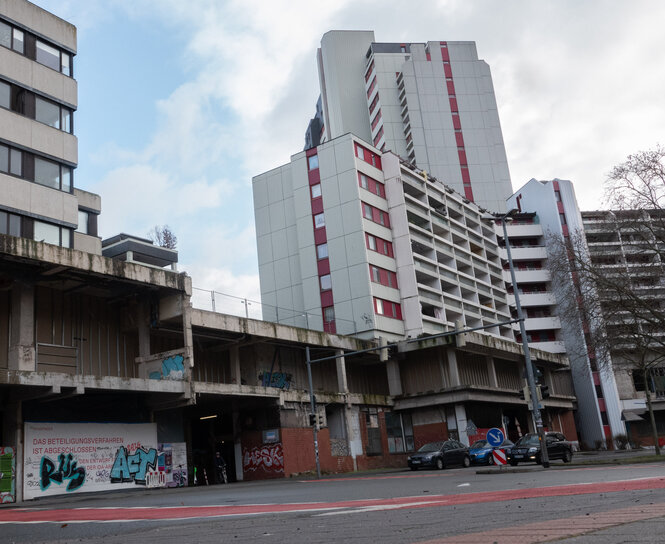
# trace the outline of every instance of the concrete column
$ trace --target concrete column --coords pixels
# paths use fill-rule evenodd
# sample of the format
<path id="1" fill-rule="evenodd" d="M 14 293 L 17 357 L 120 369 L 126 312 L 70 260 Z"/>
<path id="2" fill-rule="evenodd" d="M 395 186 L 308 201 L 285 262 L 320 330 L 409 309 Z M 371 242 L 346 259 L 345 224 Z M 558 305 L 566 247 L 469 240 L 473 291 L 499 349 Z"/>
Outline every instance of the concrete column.
<path id="1" fill-rule="evenodd" d="M 455 404 L 455 414 L 457 423 L 459 439 L 463 444 L 469 446 L 469 440 L 468 435 L 466 430 L 467 426 L 467 420 L 466 413 L 464 405 L 460 404 Z"/>
<path id="2" fill-rule="evenodd" d="M 493 357 L 487 355 L 486 359 L 488 372 L 489 382 L 489 386 L 494 388 L 498 388 L 498 383 L 497 379 L 495 366 Z"/>
<path id="3" fill-rule="evenodd" d="M 24 467 L 23 462 L 24 454 L 23 456 L 24 447 L 22 405 L 22 401 L 11 401 L 7 403 L 4 411 L 2 445 L 13 447 L 15 452 L 15 480 L 16 502 L 23 501 L 23 477 Z"/>
<path id="4" fill-rule="evenodd" d="M 138 331 L 139 347 L 139 357 L 147 357 L 151 354 L 150 347 L 150 328 L 149 324 L 150 320 L 150 313 L 149 302 L 145 301 L 141 301 L 137 308 L 137 319 L 136 319 Z"/>
<path id="5" fill-rule="evenodd" d="M 389 390 L 389 394 L 392 396 L 397 396 L 402 395 L 403 391 L 402 392 L 401 378 L 399 366 L 399 362 L 395 359 L 391 359 L 387 361 L 387 365 L 386 367 L 388 380 Z"/>
<path id="6" fill-rule="evenodd" d="M 240 415 L 236 403 L 234 403 L 232 414 L 233 435 L 234 447 L 235 469 L 236 481 L 243 481 L 243 468 L 242 449 L 240 428 L 239 419 Z"/>
<path id="7" fill-rule="evenodd" d="M 450 381 L 450 385 L 452 387 L 461 385 L 460 380 L 458 365 L 455 348 L 450 347 L 452 348 L 448 348 L 446 352 L 448 364 L 448 372 Z"/>
<path id="8" fill-rule="evenodd" d="M 362 440 L 360 435 L 359 412 L 357 406 L 355 409 L 347 404 L 344 408 L 345 423 L 346 427 L 348 449 L 352 459 L 354 472 L 358 470 L 357 461 L 357 456 L 362 454 Z"/>
<path id="9" fill-rule="evenodd" d="M 182 295 L 182 311 L 183 333 L 183 338 L 186 356 L 188 359 L 190 368 L 194 368 L 194 360 L 193 339 L 191 317 L 192 308 L 191 303 L 190 296 L 186 295 Z"/>
<path id="10" fill-rule="evenodd" d="M 12 370 L 36 371 L 35 334 L 34 293 L 34 286 L 14 283 L 11 295 L 11 305 L 9 351 L 8 369 Z"/>
<path id="11" fill-rule="evenodd" d="M 348 388 L 346 371 L 344 354 L 344 350 L 336 350 L 336 370 L 338 386 L 338 392 L 344 394 L 348 393 Z"/>
<path id="12" fill-rule="evenodd" d="M 239 345 L 232 345 L 229 350 L 230 368 L 231 378 L 231 382 L 241 386 L 241 373 L 240 366 Z"/>

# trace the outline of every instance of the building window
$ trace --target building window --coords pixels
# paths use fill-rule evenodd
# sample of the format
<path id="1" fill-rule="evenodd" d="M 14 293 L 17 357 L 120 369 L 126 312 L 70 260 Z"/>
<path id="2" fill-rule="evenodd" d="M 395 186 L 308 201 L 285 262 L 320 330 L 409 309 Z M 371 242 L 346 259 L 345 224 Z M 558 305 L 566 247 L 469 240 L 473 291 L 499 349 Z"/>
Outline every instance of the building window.
<path id="1" fill-rule="evenodd" d="M 380 283 L 380 269 L 374 265 L 370 265 L 370 269 L 371 277 L 373 282 Z"/>
<path id="2" fill-rule="evenodd" d="M 377 82 L 377 81 L 376 77 L 374 77 L 367 91 L 367 97 L 368 99 L 371 95 L 376 86 Z"/>
<path id="3" fill-rule="evenodd" d="M 398 319 L 402 319 L 401 304 L 379 298 L 375 298 L 374 301 L 376 314 L 381 315 L 387 317 Z"/>
<path id="4" fill-rule="evenodd" d="M 89 213 L 83 210 L 79 209 L 78 214 L 78 225 L 76 231 L 83 234 L 88 234 Z"/>
<path id="5" fill-rule="evenodd" d="M 363 209 L 363 215 L 366 219 L 373 220 L 373 209 L 371 205 L 364 203 L 362 203 Z"/>
<path id="6" fill-rule="evenodd" d="M 554 192 L 556 201 L 559 202 L 561 202 L 561 194 L 559 190 L 555 190 Z"/>
<path id="7" fill-rule="evenodd" d="M 372 114 L 378 103 L 379 99 L 379 93 L 377 92 L 369 107 L 370 116 Z"/>
<path id="8" fill-rule="evenodd" d="M 316 246 L 317 255 L 317 259 L 321 260 L 328 257 L 328 248 L 327 243 L 323 243 Z"/>
<path id="9" fill-rule="evenodd" d="M 321 197 L 321 184 L 311 185 L 311 197 L 312 199 Z"/>
<path id="10" fill-rule="evenodd" d="M 312 155 L 308 157 L 308 167 L 310 171 L 314 170 L 319 168 L 318 155 Z"/>
<path id="11" fill-rule="evenodd" d="M 561 213 L 559 214 L 561 225 L 566 225 L 566 218 L 564 213 Z"/>
<path id="12" fill-rule="evenodd" d="M 38 157 L 34 157 L 34 181 L 39 184 L 66 192 L 71 192 L 71 168 Z"/>
<path id="13" fill-rule="evenodd" d="M 367 176 L 361 173 L 359 173 L 360 182 L 360 186 L 365 189 L 368 190 L 369 190 L 369 184 Z"/>
<path id="14" fill-rule="evenodd" d="M 61 114 L 59 106 L 51 102 L 36 96 L 35 101 L 35 120 L 57 129 L 60 129 L 61 123 Z"/>
<path id="15" fill-rule="evenodd" d="M 47 100 L 19 86 L 0 81 L 0 106 L 57 129 L 70 133 L 72 133 L 72 110 L 49 100 Z"/>
<path id="16" fill-rule="evenodd" d="M 0 234 L 4 234 L 18 237 L 21 236 L 21 217 L 18 215 L 0 211 Z"/>
<path id="17" fill-rule="evenodd" d="M 375 455 L 382 455 L 383 452 L 382 447 L 381 435 L 379 423 L 378 412 L 376 408 L 370 408 L 365 411 L 365 419 L 367 435 L 367 439 L 366 452 L 368 456 Z"/>
<path id="18" fill-rule="evenodd" d="M 323 308 L 323 317 L 324 323 L 328 324 L 334 322 L 335 318 L 334 306 L 331 306 Z"/>
<path id="19" fill-rule="evenodd" d="M 397 280 L 395 272 L 378 267 L 374 265 L 369 265 L 371 278 L 373 282 L 378 283 L 385 286 L 396 288 L 397 286 Z"/>
<path id="20" fill-rule="evenodd" d="M 332 289 L 331 277 L 329 273 L 320 277 L 320 287 L 322 291 L 324 291 Z"/>
<path id="21" fill-rule="evenodd" d="M 316 230 L 325 226 L 325 220 L 324 215 L 325 214 L 321 213 L 320 214 L 316 214 L 314 217 L 314 226 Z"/>
<path id="22" fill-rule="evenodd" d="M 412 420 L 410 414 L 390 412 L 385 412 L 386 431 L 388 440 L 388 448 L 390 453 L 401 453 L 414 450 L 414 444 Z"/>
<path id="23" fill-rule="evenodd" d="M 373 251 L 376 251 L 381 254 L 386 256 L 393 257 L 393 250 L 392 243 L 388 241 L 370 234 L 366 234 L 366 238 L 367 248 Z"/>
<path id="24" fill-rule="evenodd" d="M 33 224 L 34 233 L 33 238 L 36 241 L 43 242 L 68 248 L 71 247 L 71 233 L 70 229 L 47 223 L 35 220 Z"/>
<path id="25" fill-rule="evenodd" d="M 10 109 L 11 101 L 11 87 L 9 84 L 0 81 L 0 107 Z"/>

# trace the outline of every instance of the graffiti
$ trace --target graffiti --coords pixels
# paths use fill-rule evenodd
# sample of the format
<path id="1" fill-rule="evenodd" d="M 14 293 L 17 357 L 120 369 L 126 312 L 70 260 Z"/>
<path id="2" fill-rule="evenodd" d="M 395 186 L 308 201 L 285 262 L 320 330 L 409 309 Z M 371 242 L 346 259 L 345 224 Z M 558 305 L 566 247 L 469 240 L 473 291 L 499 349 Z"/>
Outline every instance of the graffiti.
<path id="1" fill-rule="evenodd" d="M 255 447 L 251 449 L 245 449 L 243 455 L 243 467 L 244 471 L 255 471 L 260 468 L 266 471 L 280 472 L 284 472 L 283 457 L 283 452 L 281 443 L 270 446 Z"/>
<path id="2" fill-rule="evenodd" d="M 118 450 L 110 474 L 110 479 L 111 483 L 116 483 L 133 482 L 138 485 L 146 485 L 146 476 L 148 469 L 155 469 L 157 460 L 157 451 L 154 447 L 148 450 L 141 448 L 136 449 L 134 454 L 128 455 L 128 450 L 121 446 Z"/>
<path id="3" fill-rule="evenodd" d="M 15 502 L 15 464 L 14 449 L 10 447 L 0 447 L 0 504 Z"/>
<path id="4" fill-rule="evenodd" d="M 186 487 L 188 482 L 187 481 L 187 474 L 186 470 L 177 470 L 173 472 L 173 483 L 175 487 Z"/>
<path id="5" fill-rule="evenodd" d="M 165 379 L 168 380 L 183 380 L 184 376 L 184 356 L 179 354 L 167 358 L 162 361 L 161 370 L 154 371 L 149 373 L 149 378 L 157 380 Z"/>
<path id="6" fill-rule="evenodd" d="M 289 390 L 292 382 L 292 375 L 289 373 L 264 371 L 263 373 L 259 375 L 259 379 L 264 387 L 273 387 L 282 389 Z"/>
<path id="7" fill-rule="evenodd" d="M 58 457 L 59 463 L 57 469 L 55 463 L 47 456 L 42 457 L 40 465 L 40 487 L 42 491 L 46 490 L 52 482 L 62 484 L 65 480 L 69 480 L 66 490 L 68 492 L 77 490 L 84 484 L 86 476 L 85 468 L 77 466 L 77 462 L 71 453 L 66 455 L 62 452 Z"/>

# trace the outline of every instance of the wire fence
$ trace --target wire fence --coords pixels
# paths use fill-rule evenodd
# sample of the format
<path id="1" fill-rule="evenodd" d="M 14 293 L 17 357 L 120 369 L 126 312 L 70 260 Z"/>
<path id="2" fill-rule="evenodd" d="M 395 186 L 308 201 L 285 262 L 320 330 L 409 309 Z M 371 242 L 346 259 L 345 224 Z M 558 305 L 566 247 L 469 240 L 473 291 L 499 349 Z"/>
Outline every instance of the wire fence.
<path id="1" fill-rule="evenodd" d="M 324 327 L 323 319 L 321 313 L 312 313 L 265 304 L 259 301 L 210 290 L 194 287 L 191 299 L 194 308 L 213 312 L 293 326 L 315 330 L 329 330 L 329 326 Z M 355 321 L 335 318 L 333 331 L 340 334 L 357 334 L 358 328 Z M 371 328 L 371 323 L 365 323 L 363 329 Z"/>

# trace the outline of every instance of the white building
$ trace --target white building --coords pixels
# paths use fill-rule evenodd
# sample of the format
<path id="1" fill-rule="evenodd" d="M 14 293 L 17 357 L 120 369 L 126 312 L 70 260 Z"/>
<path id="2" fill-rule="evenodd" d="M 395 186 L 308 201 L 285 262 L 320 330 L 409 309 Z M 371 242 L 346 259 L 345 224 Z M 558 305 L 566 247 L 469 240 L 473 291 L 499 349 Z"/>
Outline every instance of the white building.
<path id="1" fill-rule="evenodd" d="M 490 70 L 487 64 L 479 59 L 474 42 L 376 43 L 373 31 L 330 31 L 323 36 L 318 54 L 322 109 L 310 124 L 305 141 L 315 145 L 351 132 L 381 150 L 390 150 L 434 176 L 439 178 L 470 200 L 493 211 L 503 210 L 512 189 Z"/>
<path id="2" fill-rule="evenodd" d="M 76 30 L 74 26 L 25 0 L 0 0 L 0 234 L 7 234 L 100 254 L 101 242 L 97 236 L 97 217 L 101 208 L 99 196 L 75 188 L 74 173 L 77 163 L 77 139 L 74 135 L 74 117 L 77 106 L 77 83 L 74 77 L 74 59 L 76 52 Z"/>
<path id="3" fill-rule="evenodd" d="M 586 342 L 584 331 L 595 324 L 585 322 L 581 313 L 578 318 L 568 315 L 562 328 L 554 333 L 554 339 L 562 338 L 571 364 L 572 377 L 578 402 L 576 422 L 583 441 L 592 448 L 596 442 L 612 442 L 612 436 L 626 433 L 615 376 L 610 361 L 605 361 L 606 355 L 594 352 Z M 536 212 L 544 235 L 543 240 L 550 254 L 553 250 L 556 238 L 565 238 L 583 232 L 584 226 L 572 183 L 566 180 L 539 181 L 532 179 L 516 192 L 507 202 L 508 209 L 515 208 L 522 212 Z M 566 278 L 551 275 L 542 267 L 542 271 L 552 282 L 551 289 L 555 297 L 576 297 L 573 274 Z M 531 253 L 536 254 L 536 248 L 530 248 Z M 537 345 L 543 349 L 548 349 L 545 345 Z M 527 297 L 521 296 L 520 302 Z M 529 314 L 527 305 L 527 319 Z"/>

